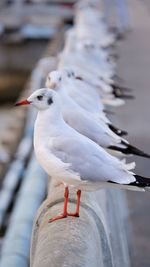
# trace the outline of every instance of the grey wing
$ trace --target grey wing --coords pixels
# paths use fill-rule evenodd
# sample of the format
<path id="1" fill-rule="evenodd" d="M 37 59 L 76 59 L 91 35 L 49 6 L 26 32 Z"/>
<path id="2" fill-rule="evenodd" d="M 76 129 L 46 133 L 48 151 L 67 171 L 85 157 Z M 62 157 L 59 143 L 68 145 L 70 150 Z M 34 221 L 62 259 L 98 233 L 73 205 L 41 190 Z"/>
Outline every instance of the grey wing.
<path id="1" fill-rule="evenodd" d="M 86 136 L 95 142 L 104 147 L 106 147 L 120 143 L 121 138 L 117 136 L 108 129 L 110 128 L 107 129 L 102 126 L 96 121 L 91 118 L 86 114 L 83 112 L 78 111 L 73 111 L 71 112 L 67 112 L 67 114 L 69 114 L 67 121 L 68 124 L 82 134 Z"/>
<path id="2" fill-rule="evenodd" d="M 105 150 L 87 138 L 79 134 L 76 135 L 59 137 L 53 138 L 53 153 L 65 163 L 70 163 L 72 171 L 79 173 L 82 180 L 86 180 L 95 182 L 108 181 L 112 181 L 127 184 L 135 180 L 135 179 L 131 172 L 128 171 L 125 164 L 120 161 L 116 158 L 107 153 Z"/>

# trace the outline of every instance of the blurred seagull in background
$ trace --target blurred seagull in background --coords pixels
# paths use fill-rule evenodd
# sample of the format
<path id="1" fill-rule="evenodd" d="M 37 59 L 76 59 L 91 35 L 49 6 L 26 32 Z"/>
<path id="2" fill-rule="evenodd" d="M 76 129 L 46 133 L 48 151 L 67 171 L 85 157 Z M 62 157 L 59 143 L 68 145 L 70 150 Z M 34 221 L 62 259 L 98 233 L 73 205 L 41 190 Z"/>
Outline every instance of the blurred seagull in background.
<path id="1" fill-rule="evenodd" d="M 150 158 L 150 156 L 137 148 L 129 144 L 126 140 L 112 132 L 106 124 L 98 122 L 92 114 L 86 110 L 85 110 L 74 101 L 69 95 L 66 89 L 68 84 L 64 82 L 62 85 L 61 81 L 63 80 L 63 72 L 59 71 L 54 71 L 49 74 L 48 79 L 47 85 L 52 89 L 57 91 L 61 97 L 62 103 L 62 111 L 64 119 L 69 125 L 82 134 L 86 136 L 101 146 L 107 148 L 121 152 L 125 154 L 132 154 L 144 157 Z"/>
<path id="2" fill-rule="evenodd" d="M 112 131 L 121 136 L 127 134 L 127 132 L 123 130 L 119 129 L 110 122 L 106 116 L 104 112 L 104 105 L 103 105 L 99 96 L 96 89 L 95 90 L 81 80 L 76 78 L 74 72 L 73 73 L 71 69 L 67 69 L 63 70 L 55 71 L 49 73 L 46 80 L 46 84 L 47 88 L 55 88 L 55 90 L 59 89 L 60 88 L 64 88 L 67 92 L 68 95 L 72 98 L 73 102 L 75 102 L 83 109 L 91 113 L 92 114 L 86 114 L 101 123 L 107 130 L 108 126 Z"/>
<path id="3" fill-rule="evenodd" d="M 98 89 L 99 94 L 104 98 L 110 98 L 116 101 L 116 105 L 120 105 L 124 104 L 124 101 L 120 99 L 115 99 L 120 97 L 127 99 L 132 97 L 131 95 L 125 94 L 125 90 L 126 91 L 130 89 L 115 85 L 113 79 L 115 72 L 114 66 L 111 67 L 110 63 L 106 61 L 105 57 L 107 52 L 99 49 L 99 54 L 98 52 L 94 58 L 93 53 L 88 51 L 94 50 L 90 48 L 86 41 L 79 41 L 76 37 L 75 33 L 72 28 L 71 30 L 67 31 L 66 40 L 64 50 L 60 53 L 59 58 L 59 68 L 67 68 L 71 67 L 79 78 L 94 86 Z M 99 56 L 101 55 L 101 58 L 97 57 Z M 94 60 L 96 56 L 97 60 Z"/>

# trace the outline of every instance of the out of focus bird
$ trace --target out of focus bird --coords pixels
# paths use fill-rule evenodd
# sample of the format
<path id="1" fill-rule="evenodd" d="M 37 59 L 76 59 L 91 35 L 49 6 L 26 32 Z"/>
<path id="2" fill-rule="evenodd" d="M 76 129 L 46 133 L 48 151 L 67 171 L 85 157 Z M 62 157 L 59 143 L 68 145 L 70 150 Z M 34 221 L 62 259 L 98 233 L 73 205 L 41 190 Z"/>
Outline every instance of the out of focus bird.
<path id="1" fill-rule="evenodd" d="M 47 88 L 55 88 L 55 90 L 59 89 L 60 88 L 65 88 L 65 89 L 70 97 L 72 98 L 73 102 L 76 102 L 80 107 L 88 112 L 90 112 L 90 114 L 86 113 L 91 118 L 92 116 L 94 120 L 96 119 L 107 130 L 109 126 L 112 131 L 120 136 L 128 134 L 127 133 L 127 132 L 118 128 L 111 123 L 105 115 L 103 111 L 104 107 L 98 94 L 96 90 L 97 89 L 93 90 L 90 85 L 85 84 L 84 82 L 77 79 L 76 78 L 73 72 L 69 69 L 70 70 L 66 69 L 64 70 L 54 71 L 49 73 L 46 80 L 46 84 Z"/>
<path id="2" fill-rule="evenodd" d="M 82 134 L 86 136 L 101 146 L 107 148 L 121 152 L 125 154 L 133 154 L 144 157 L 150 158 L 150 155 L 149 155 L 135 147 L 131 145 L 124 139 L 114 133 L 103 123 L 99 123 L 91 113 L 81 107 L 71 98 L 67 92 L 66 87 L 67 89 L 67 83 L 64 82 L 61 87 L 60 82 L 62 81 L 63 77 L 62 72 L 58 71 L 54 71 L 48 76 L 49 86 L 50 88 L 56 90 L 59 94 L 61 96 L 62 102 L 62 110 L 65 121 L 72 127 L 76 130 Z"/>
<path id="3" fill-rule="evenodd" d="M 60 53 L 59 58 L 59 68 L 65 68 L 69 67 L 73 68 L 77 76 L 85 81 L 90 84 L 96 87 L 101 97 L 106 98 L 111 98 L 116 105 L 124 104 L 124 102 L 115 98 L 122 98 L 128 99 L 133 97 L 131 95 L 125 94 L 126 88 L 119 86 L 115 86 L 113 79 L 114 74 L 115 76 L 115 71 L 114 67 L 110 63 L 106 61 L 105 57 L 106 57 L 105 51 L 99 50 L 99 54 L 94 50 L 97 55 L 93 56 L 93 52 L 89 52 L 92 50 L 88 46 L 86 41 L 79 42 L 76 37 L 74 32 L 72 29 L 67 32 L 67 36 L 65 45 L 64 50 Z"/>

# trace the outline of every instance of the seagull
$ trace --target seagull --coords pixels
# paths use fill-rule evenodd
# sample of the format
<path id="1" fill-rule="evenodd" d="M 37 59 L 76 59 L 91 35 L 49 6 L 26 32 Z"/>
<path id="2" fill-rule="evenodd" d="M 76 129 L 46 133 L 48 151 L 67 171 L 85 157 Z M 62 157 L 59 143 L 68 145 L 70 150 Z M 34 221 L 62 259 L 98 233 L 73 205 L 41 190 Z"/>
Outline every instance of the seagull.
<path id="1" fill-rule="evenodd" d="M 120 136 L 126 135 L 127 133 L 126 131 L 119 129 L 111 123 L 102 111 L 104 110 L 104 105 L 102 104 L 96 89 L 95 90 L 81 80 L 76 78 L 74 72 L 70 69 L 65 68 L 67 69 L 56 71 L 50 72 L 47 77 L 46 82 L 46 87 L 49 88 L 56 87 L 54 88 L 59 88 L 63 86 L 64 86 L 67 91 L 67 92 L 72 99 L 81 107 L 92 114 L 96 120 L 97 119 L 104 126 L 105 126 L 107 122 L 107 125 L 112 131 Z"/>
<path id="2" fill-rule="evenodd" d="M 67 92 L 72 99 L 80 106 L 84 109 L 92 113 L 93 116 L 98 119 L 102 119 L 104 121 L 109 122 L 108 118 L 106 116 L 103 111 L 104 109 L 104 105 L 103 105 L 99 96 L 96 90 L 92 90 L 89 85 L 85 85 L 85 83 L 75 78 L 74 72 L 67 68 L 62 70 L 50 72 L 47 77 L 46 84 L 48 88 L 52 86 L 57 87 L 65 86 Z"/>
<path id="3" fill-rule="evenodd" d="M 34 92 L 25 100 L 16 103 L 16 106 L 25 105 L 31 105 L 38 109 L 38 113 L 34 127 L 34 148 L 37 159 L 46 172 L 54 179 L 64 184 L 65 188 L 63 213 L 49 220 L 51 222 L 70 216 L 79 216 L 80 199 L 81 195 L 81 190 L 92 191 L 105 187 L 116 187 L 134 190 L 144 190 L 150 186 L 150 179 L 135 174 L 130 170 L 136 167 L 134 163 L 125 164 L 125 163 L 107 153 L 105 150 L 89 139 L 76 131 L 64 122 L 61 110 L 61 101 L 59 95 L 51 89 L 42 88 Z M 69 213 L 67 208 L 69 193 L 69 186 L 73 186 L 77 191 L 77 205 L 74 213 Z"/>
<path id="4" fill-rule="evenodd" d="M 99 67 L 101 72 L 103 68 L 104 69 L 108 72 L 108 68 L 110 68 L 110 66 L 115 70 L 116 65 L 114 65 L 114 63 L 109 57 L 108 53 L 105 53 L 107 52 L 103 50 L 98 48 L 96 44 L 95 44 L 90 40 L 86 40 L 81 42 L 77 45 L 80 47 L 80 53 L 81 51 L 84 55 L 85 54 L 86 59 L 89 60 L 91 67 L 91 64 L 94 60 L 94 63 L 98 66 L 95 68 L 99 69 Z M 129 98 L 133 98 L 133 96 L 131 95 L 126 94 L 123 92 L 127 92 L 131 91 L 131 89 L 115 84 L 113 78 L 112 80 L 108 80 L 110 81 L 110 85 L 109 92 L 113 93 L 115 97 L 120 97 L 128 99 Z M 104 81 L 104 78 L 100 77 L 102 78 L 100 79 Z M 113 74 L 113 77 L 115 77 L 115 74 Z"/>
<path id="5" fill-rule="evenodd" d="M 95 117 L 89 112 L 78 105 L 68 94 L 66 90 L 67 84 L 60 87 L 60 83 L 63 77 L 62 76 L 62 72 L 58 71 L 54 71 L 48 76 L 49 80 L 49 82 L 50 88 L 57 91 L 61 97 L 62 103 L 62 110 L 63 116 L 66 122 L 73 128 L 80 133 L 86 136 L 95 142 L 102 147 L 117 151 L 129 155 L 133 154 L 136 155 L 143 157 L 150 158 L 150 155 L 149 155 L 135 147 L 131 145 L 124 139 L 116 134 L 105 124 L 99 121 L 95 120 Z"/>
<path id="6" fill-rule="evenodd" d="M 67 57 L 64 55 L 59 62 L 58 68 L 60 69 L 69 68 L 75 73 L 76 79 L 84 81 L 87 84 L 93 87 L 93 90 L 97 90 L 98 93 L 100 98 L 101 98 L 103 104 L 107 104 L 106 105 L 115 107 L 124 105 L 125 103 L 125 101 L 124 100 L 120 98 L 116 98 L 113 93 L 112 95 L 112 90 L 111 86 L 107 85 L 103 80 L 97 79 L 99 78 L 95 76 L 95 73 L 93 73 L 89 72 L 80 66 L 75 64 L 75 63 L 68 61 L 67 62 Z"/>
<path id="7" fill-rule="evenodd" d="M 78 40 L 74 34 L 73 30 L 72 29 L 68 31 L 67 36 L 65 47 L 64 49 L 59 56 L 60 60 L 63 60 L 64 64 L 72 64 L 76 65 L 95 76 L 96 76 L 100 83 L 102 77 L 106 82 L 108 82 L 112 81 L 111 78 L 113 77 L 114 73 L 114 71 L 110 69 L 109 65 L 108 64 L 106 69 L 103 61 L 100 62 L 102 63 L 98 65 L 95 61 L 91 61 L 89 65 L 88 55 L 88 51 L 82 46 L 81 45 Z"/>
<path id="8" fill-rule="evenodd" d="M 115 42 L 116 40 L 115 35 L 107 31 L 105 24 L 106 23 L 103 23 L 99 15 L 99 10 L 97 10 L 88 6 L 83 9 L 79 9 L 77 13 L 76 11 L 75 18 L 75 27 L 76 33 L 79 39 L 83 39 L 84 40 L 90 38 L 92 39 L 98 44 L 102 47 L 105 48 L 112 46 Z M 93 30 L 94 28 L 94 32 Z"/>
<path id="9" fill-rule="evenodd" d="M 72 64 L 76 68 L 77 76 L 81 77 L 86 81 L 96 86 L 101 96 L 106 96 L 104 95 L 112 94 L 114 100 L 116 97 L 120 98 L 122 97 L 126 99 L 133 97 L 123 92 L 129 89 L 121 86 L 115 85 L 112 78 L 115 76 L 114 71 L 109 72 L 109 67 L 108 63 L 105 58 L 106 56 L 105 51 L 99 49 L 99 54 L 98 56 L 96 52 L 97 59 L 99 56 L 104 58 L 98 62 L 92 59 L 96 57 L 94 57 L 92 52 L 90 52 L 92 46 L 96 46 L 91 40 L 79 41 L 76 37 L 74 30 L 71 29 L 66 32 L 66 39 L 65 46 L 63 50 L 59 55 L 59 68 L 71 67 Z M 116 103 L 123 104 L 123 101 L 117 99 Z M 92 61 L 94 65 L 92 67 Z M 91 44 L 89 47 L 89 43 Z M 104 67 L 105 64 L 106 69 Z M 107 68 L 106 66 L 107 62 Z"/>

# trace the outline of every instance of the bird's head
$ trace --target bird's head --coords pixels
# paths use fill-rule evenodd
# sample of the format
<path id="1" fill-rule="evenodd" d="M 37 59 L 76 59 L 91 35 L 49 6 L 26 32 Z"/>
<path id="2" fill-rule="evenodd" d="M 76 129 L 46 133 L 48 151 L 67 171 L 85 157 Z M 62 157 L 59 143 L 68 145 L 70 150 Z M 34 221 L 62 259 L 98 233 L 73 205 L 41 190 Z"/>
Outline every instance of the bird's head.
<path id="1" fill-rule="evenodd" d="M 53 71 L 48 74 L 46 81 L 46 87 L 49 88 L 56 90 L 57 90 L 64 85 L 64 82 L 68 83 L 66 82 L 70 81 L 68 79 L 74 78 L 75 76 L 73 71 L 67 68 L 65 68 L 65 69 L 57 71 Z"/>
<path id="2" fill-rule="evenodd" d="M 60 101 L 56 99 L 58 99 L 57 92 L 56 94 L 53 90 L 45 88 L 44 88 L 37 90 L 33 93 L 25 100 L 24 100 L 17 102 L 15 106 L 28 105 L 32 105 L 38 109 L 39 110 L 44 110 L 50 108 L 53 104 L 54 106 L 54 102 L 58 101 Z"/>
<path id="3" fill-rule="evenodd" d="M 47 77 L 46 82 L 45 84 L 47 88 L 55 89 L 56 90 L 60 87 L 61 87 L 63 80 L 63 75 L 61 71 L 53 71 L 49 73 Z"/>
<path id="4" fill-rule="evenodd" d="M 66 78 L 71 78 L 69 79 L 75 78 L 75 74 L 73 70 L 69 68 L 65 68 L 63 71 L 64 75 L 66 75 Z"/>

